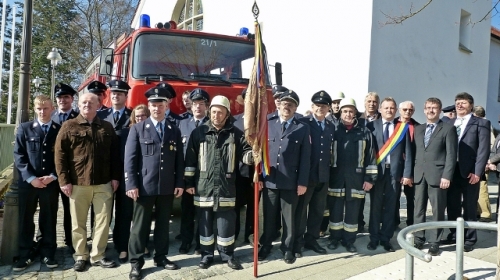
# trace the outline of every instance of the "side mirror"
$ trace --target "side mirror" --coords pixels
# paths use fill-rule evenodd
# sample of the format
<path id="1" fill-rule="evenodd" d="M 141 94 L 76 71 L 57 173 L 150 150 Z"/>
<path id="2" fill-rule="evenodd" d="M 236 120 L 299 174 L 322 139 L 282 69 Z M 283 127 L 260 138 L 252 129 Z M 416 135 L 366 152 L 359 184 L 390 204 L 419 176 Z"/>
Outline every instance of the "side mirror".
<path id="1" fill-rule="evenodd" d="M 276 62 L 275 65 L 275 81 L 277 85 L 281 85 L 283 84 L 282 81 L 282 64 L 278 62 Z"/>
<path id="2" fill-rule="evenodd" d="M 105 75 L 110 76 L 112 72 L 113 64 L 114 50 L 110 48 L 103 48 L 101 52 L 99 68 L 99 74 L 101 75 Z"/>

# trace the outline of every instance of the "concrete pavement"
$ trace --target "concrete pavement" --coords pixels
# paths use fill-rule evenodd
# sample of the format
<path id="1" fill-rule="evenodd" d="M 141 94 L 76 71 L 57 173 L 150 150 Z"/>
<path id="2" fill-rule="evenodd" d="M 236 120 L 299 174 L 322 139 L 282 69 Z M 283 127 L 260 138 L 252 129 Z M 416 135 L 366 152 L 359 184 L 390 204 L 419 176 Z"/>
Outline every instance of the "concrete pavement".
<path id="1" fill-rule="evenodd" d="M 357 254 L 347 253 L 343 247 L 328 251 L 327 255 L 320 255 L 308 250 L 304 251 L 303 256 L 292 265 L 284 264 L 277 242 L 271 255 L 258 265 L 259 278 L 278 280 L 285 279 L 404 279 L 405 252 L 399 247 L 394 236 L 392 243 L 397 251 L 393 253 L 386 252 L 380 245 L 374 252 L 366 249 L 369 240 L 368 233 L 360 233 L 355 244 L 358 249 Z M 171 250 L 168 258 L 177 263 L 182 269 L 175 271 L 169 271 L 154 267 L 152 258 L 147 260 L 143 270 L 143 279 L 253 279 L 252 247 L 242 242 L 243 232 L 237 241 L 236 255 L 242 262 L 244 269 L 239 271 L 234 271 L 220 262 L 220 258 L 216 257 L 216 264 L 206 270 L 198 269 L 199 256 L 193 254 L 193 248 L 188 255 L 178 255 L 178 249 L 181 242 L 173 238 L 179 233 L 180 214 L 178 213 L 172 217 L 170 230 Z M 62 208 L 60 208 L 58 227 L 58 250 L 56 256 L 59 267 L 55 269 L 48 269 L 38 261 L 34 263 L 24 271 L 19 273 L 13 272 L 11 265 L 0 265 L 0 279 L 127 279 L 131 266 L 127 263 L 116 268 L 106 269 L 98 267 L 89 267 L 84 272 L 76 273 L 72 268 L 74 262 L 72 257 L 66 249 L 63 242 L 62 215 Z M 464 275 L 472 279 L 494 279 L 497 253 L 496 242 L 496 232 L 479 231 L 478 242 L 473 251 L 465 254 Z M 454 246 L 450 245 L 442 247 L 441 255 L 433 258 L 432 263 L 425 263 L 419 260 L 415 260 L 415 279 L 453 279 L 455 265 Z M 119 255 L 114 251 L 111 236 L 109 237 L 107 256 L 117 261 Z M 494 203 L 498 191 L 496 185 L 489 185 L 490 199 Z M 406 200 L 402 197 L 401 207 L 402 227 L 406 216 Z M 327 238 L 322 238 L 318 242 L 326 248 Z M 366 213 L 369 208 L 369 199 L 367 199 Z M 153 249 L 153 242 L 150 242 L 150 249 Z M 494 210 L 497 205 L 491 205 Z"/>

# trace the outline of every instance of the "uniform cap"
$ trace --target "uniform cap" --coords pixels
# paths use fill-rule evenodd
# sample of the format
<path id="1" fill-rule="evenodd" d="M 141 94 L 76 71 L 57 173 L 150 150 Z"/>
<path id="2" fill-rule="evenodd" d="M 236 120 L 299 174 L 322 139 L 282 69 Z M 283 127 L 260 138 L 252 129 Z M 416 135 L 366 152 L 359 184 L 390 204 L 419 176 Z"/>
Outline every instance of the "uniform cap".
<path id="1" fill-rule="evenodd" d="M 456 110 L 455 105 L 449 105 L 451 106 L 444 107 L 442 110 L 444 113 L 452 112 Z"/>
<path id="2" fill-rule="evenodd" d="M 99 81 L 92 81 L 87 87 L 87 89 L 89 92 L 97 94 L 98 93 L 104 93 L 107 89 L 106 85 Z"/>
<path id="3" fill-rule="evenodd" d="M 173 87 L 169 84 L 165 82 L 161 82 L 157 84 L 156 88 L 162 88 L 167 90 L 167 98 L 172 99 L 176 97 L 176 93 Z"/>
<path id="4" fill-rule="evenodd" d="M 168 91 L 166 88 L 162 88 L 154 87 L 146 91 L 145 95 L 148 100 L 149 101 L 154 102 L 167 101 L 168 99 Z"/>
<path id="5" fill-rule="evenodd" d="M 282 94 L 289 90 L 285 87 L 280 85 L 274 85 L 272 91 L 274 100 L 275 99 L 280 98 Z"/>
<path id="6" fill-rule="evenodd" d="M 287 91 L 281 94 L 280 101 L 289 100 L 290 100 L 296 103 L 297 106 L 299 106 L 299 102 L 300 102 L 298 95 L 292 90 L 287 90 Z"/>
<path id="7" fill-rule="evenodd" d="M 345 98 L 345 96 L 343 92 L 338 92 L 334 94 L 332 94 L 331 98 L 332 96 L 332 101 L 340 100 L 344 98 Z"/>
<path id="8" fill-rule="evenodd" d="M 339 105 L 340 111 L 343 107 L 348 106 L 352 106 L 356 108 L 357 109 L 355 100 L 352 98 L 346 97 L 348 98 L 344 98 L 340 101 Z"/>
<path id="9" fill-rule="evenodd" d="M 332 101 L 331 97 L 330 96 L 326 91 L 322 90 L 314 94 L 313 95 L 311 99 L 312 103 L 323 104 L 327 105 L 331 105 Z"/>
<path id="10" fill-rule="evenodd" d="M 113 80 L 107 83 L 110 89 L 110 91 L 116 91 L 123 92 L 127 93 L 130 88 L 130 86 L 125 82 L 121 80 Z"/>
<path id="11" fill-rule="evenodd" d="M 190 95 L 190 99 L 193 101 L 198 100 L 203 100 L 207 102 L 209 101 L 209 95 L 207 92 L 200 88 L 197 88 L 192 91 L 191 91 Z"/>
<path id="12" fill-rule="evenodd" d="M 210 108 L 215 105 L 223 106 L 223 107 L 227 108 L 227 109 L 230 114 L 230 103 L 227 97 L 220 95 L 216 95 L 218 96 L 213 97 L 212 101 L 210 105 Z"/>
<path id="13" fill-rule="evenodd" d="M 55 96 L 58 97 L 62 95 L 70 95 L 72 96 L 76 94 L 77 93 L 75 89 L 68 85 L 63 83 L 59 83 L 55 85 L 54 90 Z"/>

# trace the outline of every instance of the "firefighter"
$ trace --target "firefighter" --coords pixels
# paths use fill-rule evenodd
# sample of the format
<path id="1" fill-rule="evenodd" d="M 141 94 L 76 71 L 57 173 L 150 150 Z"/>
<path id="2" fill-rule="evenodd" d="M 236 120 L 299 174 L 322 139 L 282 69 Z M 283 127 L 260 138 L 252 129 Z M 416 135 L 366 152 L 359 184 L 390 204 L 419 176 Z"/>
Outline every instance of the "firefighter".
<path id="1" fill-rule="evenodd" d="M 311 102 L 312 115 L 299 119 L 310 127 L 311 144 L 311 152 L 309 184 L 305 194 L 299 197 L 295 218 L 296 231 L 297 233 L 294 247 L 297 257 L 301 256 L 301 248 L 304 247 L 313 251 L 319 254 L 327 254 L 326 250 L 318 244 L 317 239 L 319 238 L 320 228 L 326 206 L 328 185 L 330 172 L 329 162 L 330 160 L 332 143 L 334 139 L 334 133 L 335 127 L 333 123 L 326 119 L 332 100 L 329 94 L 322 90 L 312 95 Z"/>
<path id="2" fill-rule="evenodd" d="M 243 269 L 238 260 L 234 258 L 235 228 L 236 214 L 234 210 L 236 199 L 236 188 L 235 184 L 236 170 L 240 161 L 249 165 L 253 163 L 251 148 L 245 140 L 243 132 L 233 125 L 230 113 L 230 102 L 226 97 L 219 95 L 214 97 L 209 108 L 210 120 L 194 129 L 191 134 L 186 152 L 186 165 L 184 174 L 188 193 L 194 195 L 194 203 L 198 208 L 198 216 L 201 250 L 201 260 L 198 266 L 202 269 L 208 269 L 214 261 L 214 250 L 215 244 L 213 226 L 213 220 L 217 221 L 217 248 L 222 259 L 231 268 L 236 270 Z"/>
<path id="3" fill-rule="evenodd" d="M 332 99 L 331 106 L 330 114 L 327 117 L 328 120 L 332 122 L 336 125 L 338 124 L 340 117 L 340 109 L 339 104 L 342 99 L 346 97 L 345 96 L 343 92 L 339 92 L 337 93 L 332 95 Z"/>
<path id="4" fill-rule="evenodd" d="M 330 224 L 329 222 L 330 234 L 328 248 L 333 250 L 337 248 L 340 242 L 349 253 L 358 251 L 354 245 L 358 228 L 358 213 L 362 199 L 365 197 L 365 193 L 371 189 L 377 177 L 377 168 L 371 132 L 355 118 L 357 111 L 355 101 L 351 98 L 343 98 L 340 103 L 340 120 L 335 133 L 335 140 L 333 144 L 333 155 L 331 159 L 331 163 L 330 180 L 328 192 L 328 203 L 330 214 Z"/>
<path id="5" fill-rule="evenodd" d="M 208 117 L 206 116 L 207 110 L 206 110 L 209 104 L 209 94 L 205 91 L 199 88 L 197 88 L 190 92 L 189 100 L 193 115 L 186 119 L 180 121 L 179 126 L 182 135 L 182 139 L 184 154 L 186 154 L 187 145 L 192 131 L 200 125 L 208 121 Z M 191 248 L 191 244 L 194 237 L 196 242 L 195 250 L 195 254 L 199 254 L 200 250 L 199 235 L 198 228 L 195 229 L 195 224 L 196 208 L 193 203 L 193 195 L 186 192 L 184 192 L 182 197 L 181 206 L 182 210 L 180 232 L 182 243 L 179 249 L 179 254 L 187 254 Z"/>

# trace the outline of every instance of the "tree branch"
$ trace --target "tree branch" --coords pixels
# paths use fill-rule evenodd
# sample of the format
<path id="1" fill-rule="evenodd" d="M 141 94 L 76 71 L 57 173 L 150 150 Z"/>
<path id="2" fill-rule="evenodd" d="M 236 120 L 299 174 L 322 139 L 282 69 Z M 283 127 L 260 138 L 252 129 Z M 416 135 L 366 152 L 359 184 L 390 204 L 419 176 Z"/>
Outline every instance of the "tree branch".
<path id="1" fill-rule="evenodd" d="M 387 22 L 380 24 L 382 25 L 397 24 L 401 24 L 406 20 L 418 14 L 434 1 L 432 0 L 428 0 L 428 2 L 421 7 L 421 8 L 416 11 L 413 11 L 413 2 L 411 5 L 409 14 L 403 14 L 399 16 L 392 16 L 385 13 L 381 11 L 382 14 L 387 18 Z"/>

